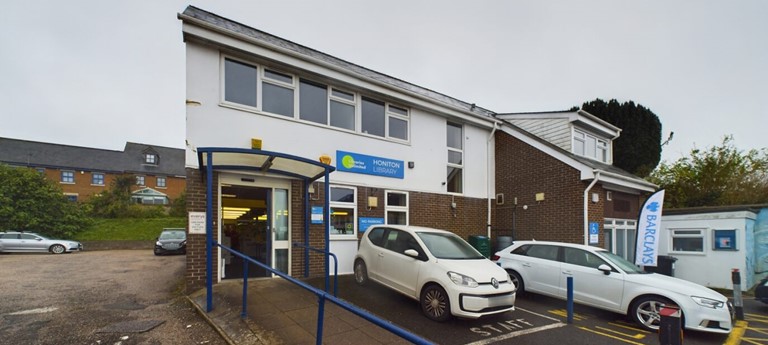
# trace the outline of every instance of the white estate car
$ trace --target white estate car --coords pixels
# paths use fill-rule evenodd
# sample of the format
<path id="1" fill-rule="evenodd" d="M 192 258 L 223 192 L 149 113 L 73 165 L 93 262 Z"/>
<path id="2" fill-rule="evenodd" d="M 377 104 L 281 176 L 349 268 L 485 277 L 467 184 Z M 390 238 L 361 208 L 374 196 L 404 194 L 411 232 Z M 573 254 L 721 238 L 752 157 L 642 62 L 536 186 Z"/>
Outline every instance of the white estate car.
<path id="1" fill-rule="evenodd" d="M 631 316 L 642 328 L 656 331 L 659 327 L 659 307 L 669 304 L 680 306 L 685 329 L 729 334 L 732 328 L 732 310 L 727 298 L 718 292 L 691 282 L 655 273 L 646 273 L 630 262 L 604 249 L 590 246 L 555 242 L 531 241 L 517 241 L 510 246 L 496 253 L 492 259 L 508 272 L 511 279 L 520 292 L 532 292 L 563 299 L 567 297 L 567 277 L 573 277 L 573 290 L 574 302 Z"/>
<path id="2" fill-rule="evenodd" d="M 482 316 L 506 312 L 514 309 L 515 295 L 515 288 L 505 271 L 483 256 L 459 236 L 447 231 L 414 226 L 376 225 L 368 229 L 361 240 L 354 264 L 355 281 L 359 284 L 366 284 L 369 279 L 419 301 L 423 312 L 429 319 L 440 322 L 449 320 L 453 316 L 475 319 Z"/>

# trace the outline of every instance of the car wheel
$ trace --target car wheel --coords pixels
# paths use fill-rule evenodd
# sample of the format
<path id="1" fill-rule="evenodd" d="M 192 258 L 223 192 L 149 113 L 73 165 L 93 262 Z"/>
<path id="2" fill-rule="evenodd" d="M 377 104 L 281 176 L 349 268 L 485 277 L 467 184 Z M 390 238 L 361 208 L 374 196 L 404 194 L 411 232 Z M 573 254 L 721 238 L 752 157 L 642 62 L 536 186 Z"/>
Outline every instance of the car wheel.
<path id="1" fill-rule="evenodd" d="M 451 317 L 450 301 L 449 297 L 443 288 L 438 285 L 430 285 L 424 289 L 421 295 L 420 302 L 422 310 L 426 317 L 434 321 L 443 322 L 448 321 Z"/>
<path id="2" fill-rule="evenodd" d="M 50 252 L 54 254 L 61 254 L 65 252 L 65 248 L 64 246 L 59 244 L 55 244 L 50 247 Z"/>
<path id="3" fill-rule="evenodd" d="M 516 289 L 516 293 L 520 293 L 524 292 L 524 283 L 522 278 L 517 272 L 512 270 L 507 271 L 510 281 L 515 285 Z"/>
<path id="4" fill-rule="evenodd" d="M 355 261 L 354 268 L 354 274 L 355 280 L 358 285 L 365 285 L 368 283 L 368 279 L 367 268 L 364 261 L 360 259 Z"/>
<path id="5" fill-rule="evenodd" d="M 659 329 L 660 319 L 660 315 L 659 313 L 662 307 L 668 304 L 673 304 L 671 301 L 665 298 L 657 296 L 647 296 L 635 301 L 631 310 L 632 318 L 643 328 L 650 331 L 656 331 Z"/>

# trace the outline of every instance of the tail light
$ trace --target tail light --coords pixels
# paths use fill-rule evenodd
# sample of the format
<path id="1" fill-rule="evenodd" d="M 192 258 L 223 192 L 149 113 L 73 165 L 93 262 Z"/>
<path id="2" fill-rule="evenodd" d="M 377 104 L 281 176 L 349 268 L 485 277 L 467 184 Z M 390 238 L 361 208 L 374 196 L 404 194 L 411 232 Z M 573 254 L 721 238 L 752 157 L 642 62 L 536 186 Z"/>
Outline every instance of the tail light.
<path id="1" fill-rule="evenodd" d="M 500 256 L 494 254 L 494 255 L 491 256 L 490 260 L 493 261 L 498 261 L 500 258 Z"/>

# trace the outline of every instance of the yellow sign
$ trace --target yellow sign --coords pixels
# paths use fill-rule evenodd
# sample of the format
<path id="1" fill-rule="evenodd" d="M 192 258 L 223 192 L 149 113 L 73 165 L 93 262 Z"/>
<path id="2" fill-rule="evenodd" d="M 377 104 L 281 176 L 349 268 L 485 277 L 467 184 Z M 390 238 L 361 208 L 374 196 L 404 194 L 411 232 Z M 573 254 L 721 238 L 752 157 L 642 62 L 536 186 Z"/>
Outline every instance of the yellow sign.
<path id="1" fill-rule="evenodd" d="M 261 150 L 262 148 L 262 141 L 261 139 L 253 138 L 251 140 L 251 148 L 254 149 Z"/>

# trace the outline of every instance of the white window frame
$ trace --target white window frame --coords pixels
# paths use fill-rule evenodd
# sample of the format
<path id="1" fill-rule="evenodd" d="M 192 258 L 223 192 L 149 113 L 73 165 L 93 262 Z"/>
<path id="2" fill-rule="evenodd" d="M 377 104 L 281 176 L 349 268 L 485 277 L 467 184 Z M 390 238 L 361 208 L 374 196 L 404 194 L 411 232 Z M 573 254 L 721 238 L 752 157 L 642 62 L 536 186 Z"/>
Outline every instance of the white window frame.
<path id="1" fill-rule="evenodd" d="M 167 178 L 164 176 L 157 176 L 156 179 L 156 187 L 161 188 L 167 188 Z M 160 183 L 161 181 L 162 179 L 162 184 Z"/>
<path id="2" fill-rule="evenodd" d="M 63 184 L 75 184 L 75 172 L 71 170 L 62 170 L 60 173 L 60 183 Z M 65 173 L 69 177 L 71 177 L 71 181 L 69 181 L 69 178 L 65 178 Z"/>
<path id="3" fill-rule="evenodd" d="M 707 248 L 707 237 L 706 235 L 707 229 L 703 228 L 669 228 L 669 249 L 670 253 L 685 254 L 697 254 L 704 255 Z M 686 238 L 696 238 L 701 239 L 701 251 L 680 250 L 674 247 L 674 239 L 684 239 Z M 695 231 L 696 233 L 691 233 Z"/>
<path id="4" fill-rule="evenodd" d="M 612 144 L 610 140 L 592 134 L 583 130 L 574 128 L 572 136 L 572 153 L 587 158 L 608 164 L 612 164 L 612 149 L 611 151 Z M 595 141 L 594 147 L 591 151 L 589 146 L 587 145 L 589 141 Z M 578 147 L 583 147 L 583 152 L 579 152 Z M 600 156 L 604 155 L 604 159 Z"/>
<path id="5" fill-rule="evenodd" d="M 79 193 L 63 193 L 67 200 L 71 202 L 77 202 L 79 199 Z"/>
<path id="6" fill-rule="evenodd" d="M 259 85 L 260 87 L 257 94 L 257 103 L 261 111 L 284 118 L 298 119 L 298 107 L 299 109 L 298 88 L 297 84 L 299 77 L 291 73 L 288 73 L 276 68 L 272 68 L 264 66 L 262 67 L 257 67 L 259 70 L 260 81 Z M 287 115 L 277 113 L 267 112 L 264 108 L 263 100 L 264 100 L 263 94 L 265 89 L 263 84 L 270 84 L 274 86 L 286 88 L 291 90 L 293 94 L 292 100 L 293 104 L 293 114 Z M 267 72 L 283 75 L 291 78 L 291 83 L 288 83 L 281 80 L 273 79 L 267 76 Z"/>
<path id="7" fill-rule="evenodd" d="M 92 172 L 91 183 L 92 186 L 104 186 L 105 184 L 106 177 L 104 173 L 98 172 Z M 101 176 L 100 181 L 101 179 L 101 183 L 95 183 L 95 178 L 98 174 L 99 175 Z"/>
<path id="8" fill-rule="evenodd" d="M 156 165 L 158 164 L 158 157 L 156 154 L 150 153 L 146 153 L 145 155 L 144 153 L 144 158 L 145 164 Z"/>
<path id="9" fill-rule="evenodd" d="M 328 126 L 334 129 L 351 132 L 360 132 L 359 128 L 360 124 L 359 114 L 360 104 L 359 104 L 361 97 L 359 97 L 357 93 L 329 85 L 328 119 Z M 354 124 L 352 129 L 338 127 L 331 125 L 331 119 L 332 113 L 331 102 L 336 102 L 342 104 L 353 106 L 353 116 Z M 343 97 L 335 96 L 333 91 L 339 92 L 344 94 L 348 94 L 352 96 L 352 101 Z"/>
<path id="10" fill-rule="evenodd" d="M 448 191 L 448 187 L 449 183 L 447 173 L 447 169 L 445 179 L 446 185 L 446 191 L 451 194 L 455 194 L 459 195 L 464 193 L 465 188 L 464 179 L 465 179 L 464 168 L 465 157 L 463 148 L 465 143 L 464 138 L 465 128 L 464 124 L 459 123 L 450 121 L 446 121 L 446 130 L 449 125 L 459 126 L 461 130 L 460 139 L 461 145 L 461 149 L 454 148 L 448 145 L 446 140 L 447 155 L 446 157 L 447 167 L 453 168 L 461 170 L 461 191 Z M 461 164 L 451 163 L 450 160 L 450 152 L 456 152 L 461 154 Z"/>
<path id="11" fill-rule="evenodd" d="M 143 175 L 137 175 L 136 178 L 136 185 L 141 186 L 146 186 L 145 181 L 146 183 L 146 177 Z"/>
<path id="12" fill-rule="evenodd" d="M 357 198 L 358 196 L 356 187 L 344 185 L 329 185 L 329 191 L 334 188 L 350 189 L 353 193 L 353 203 L 333 201 L 331 200 L 329 205 L 330 207 L 328 217 L 331 228 L 333 225 L 330 216 L 331 216 L 330 211 L 335 207 L 352 209 L 354 213 L 353 222 L 352 221 L 353 227 L 351 233 L 343 234 L 334 234 L 331 230 L 330 237 L 331 240 L 357 240 L 357 230 L 358 226 L 356 221 L 359 217 L 358 209 L 357 204 Z"/>
<path id="13" fill-rule="evenodd" d="M 407 107 L 399 106 L 385 101 L 386 106 L 385 111 L 385 123 L 386 129 L 385 129 L 387 138 L 394 140 L 402 141 L 407 142 L 410 140 L 410 112 Z M 401 138 L 393 137 L 390 132 L 391 128 L 391 123 L 390 123 L 392 119 L 397 119 L 405 122 L 406 130 L 406 139 Z M 397 112 L 390 110 L 393 108 L 404 111 L 406 114 L 401 114 Z"/>
<path id="14" fill-rule="evenodd" d="M 604 218 L 604 233 L 610 232 L 610 241 L 606 236 L 604 243 L 605 249 L 610 251 L 615 254 L 619 255 L 616 249 L 623 245 L 624 252 L 621 256 L 632 262 L 634 261 L 636 247 L 637 225 L 637 220 L 633 219 L 626 219 Z M 620 230 L 624 233 L 624 243 L 617 243 L 617 234 Z M 629 236 L 631 231 L 634 236 Z M 633 253 L 632 257 L 629 256 Z"/>
<path id="15" fill-rule="evenodd" d="M 389 212 L 397 212 L 405 214 L 405 224 L 401 225 L 409 225 L 409 204 L 410 206 L 409 194 L 408 192 L 395 190 L 385 190 L 385 201 L 384 199 L 385 207 L 385 223 L 390 224 L 388 221 L 389 217 L 388 216 Z M 401 206 L 389 205 L 388 202 L 389 198 L 387 197 L 391 194 L 400 194 L 405 196 L 405 206 Z"/>

